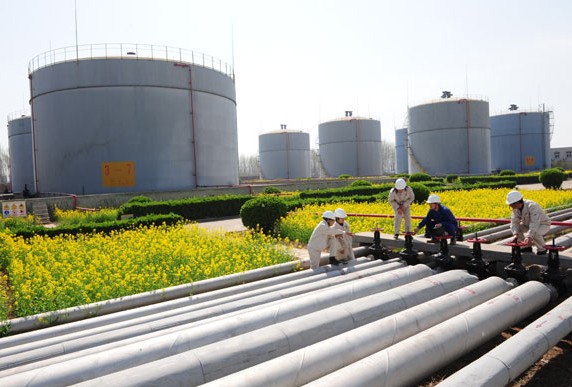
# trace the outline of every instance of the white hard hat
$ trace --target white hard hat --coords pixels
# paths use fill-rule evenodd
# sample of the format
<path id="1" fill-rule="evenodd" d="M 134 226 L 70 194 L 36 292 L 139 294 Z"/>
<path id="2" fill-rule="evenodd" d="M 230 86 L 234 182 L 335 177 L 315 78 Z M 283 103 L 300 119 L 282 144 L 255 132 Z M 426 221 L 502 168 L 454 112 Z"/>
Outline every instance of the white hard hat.
<path id="1" fill-rule="evenodd" d="M 341 208 L 337 208 L 334 212 L 335 216 L 338 218 L 347 218 L 347 215 L 345 211 Z"/>
<path id="2" fill-rule="evenodd" d="M 331 219 L 331 220 L 335 220 L 335 216 L 334 212 L 327 210 L 329 211 L 325 211 L 322 215 L 322 218 Z"/>
<path id="3" fill-rule="evenodd" d="M 512 191 L 507 194 L 506 202 L 509 206 L 510 205 L 519 201 L 523 199 L 523 195 L 518 191 Z"/>
<path id="4" fill-rule="evenodd" d="M 404 179 L 402 178 L 398 178 L 395 182 L 395 187 L 396 189 L 401 190 L 405 188 L 406 187 L 406 183 Z"/>
<path id="5" fill-rule="evenodd" d="M 431 194 L 427 200 L 427 203 L 431 204 L 432 203 L 441 203 L 439 195 L 433 194 L 432 195 Z"/>

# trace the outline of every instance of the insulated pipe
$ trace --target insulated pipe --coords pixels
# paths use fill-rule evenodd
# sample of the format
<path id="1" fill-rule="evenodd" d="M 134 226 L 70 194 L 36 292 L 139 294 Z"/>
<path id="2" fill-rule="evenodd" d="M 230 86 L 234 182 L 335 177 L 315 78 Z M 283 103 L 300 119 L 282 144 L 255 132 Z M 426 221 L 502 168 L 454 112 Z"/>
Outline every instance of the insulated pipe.
<path id="1" fill-rule="evenodd" d="M 563 338 L 572 332 L 572 296 L 536 320 L 512 337 L 486 354 L 441 382 L 438 386 L 500 386 L 505 386 L 515 379 L 531 366 Z"/>
<path id="2" fill-rule="evenodd" d="M 53 350 L 56 354 L 60 352 L 61 343 L 65 342 L 67 353 L 90 347 L 96 344 L 100 345 L 109 342 L 127 338 L 194 321 L 239 310 L 306 293 L 313 290 L 324 288 L 355 280 L 357 275 L 341 275 L 340 271 L 333 271 L 263 288 L 193 304 L 187 301 L 187 305 L 178 306 L 172 305 L 170 310 L 163 310 L 158 313 L 151 312 L 142 316 L 140 311 L 129 310 L 126 314 L 131 316 L 129 319 L 113 323 L 102 323 L 92 327 L 79 330 L 73 327 L 75 324 L 83 326 L 83 321 L 71 324 L 74 332 L 63 331 L 59 335 L 55 335 L 51 332 L 47 335 L 42 335 L 43 331 L 34 332 L 35 341 L 23 343 L 17 346 L 8 346 L 0 350 L 0 369 L 7 368 L 12 360 L 9 355 L 15 354 L 20 359 L 40 357 L 47 357 Z M 359 276 L 366 276 L 373 275 L 406 266 L 404 262 L 378 263 L 381 261 L 371 261 L 358 266 L 355 270 L 370 269 Z M 37 348 L 42 353 L 34 356 L 29 352 Z M 49 345 L 56 345 L 52 349 Z M 4 344 L 1 338 L 0 344 Z"/>
<path id="3" fill-rule="evenodd" d="M 68 333 L 79 332 L 83 335 L 88 329 L 122 321 L 131 320 L 136 318 L 166 311 L 171 311 L 183 307 L 211 300 L 219 300 L 232 295 L 240 296 L 245 293 L 251 293 L 257 290 L 262 293 L 266 293 L 269 287 L 282 285 L 288 287 L 294 281 L 305 279 L 309 282 L 317 280 L 316 274 L 309 270 L 303 270 L 261 280 L 233 286 L 194 295 L 188 295 L 184 297 L 158 303 L 125 310 L 61 325 L 58 325 L 23 333 L 17 335 L 0 338 L 0 347 L 5 348 L 25 344 Z M 373 266 L 373 261 L 366 258 L 358 258 L 356 262 L 365 264 L 357 266 L 356 270 L 362 270 Z M 320 279 L 338 275 L 340 271 L 331 271 L 320 275 Z M 1 349 L 0 358 L 5 354 Z M 54 313 L 63 313 L 62 310 Z"/>
<path id="4" fill-rule="evenodd" d="M 490 277 L 484 280 L 411 308 L 309 346 L 216 380 L 204 386 L 265 387 L 269 386 L 292 387 L 299 386 L 326 375 L 381 350 L 491 299 L 510 289 L 512 285 L 498 277 Z"/>
<path id="5" fill-rule="evenodd" d="M 303 297 L 310 292 L 323 290 L 329 287 L 336 287 L 347 282 L 404 267 L 406 263 L 400 262 L 379 265 L 363 272 L 333 277 L 316 276 L 310 284 L 303 278 L 301 284 L 291 283 L 289 287 L 284 290 L 281 285 L 278 290 L 270 289 L 262 294 L 255 290 L 255 295 L 248 297 L 249 293 L 241 293 L 238 298 L 231 296 L 195 305 L 191 305 L 174 311 L 174 315 L 170 312 L 163 312 L 155 315 L 139 317 L 126 321 L 50 338 L 9 348 L 0 352 L 0 370 L 27 363 L 31 363 L 37 359 L 45 359 L 75 352 L 109 343 L 154 333 L 164 334 L 166 329 L 176 330 L 183 329 L 178 327 L 197 322 L 200 326 L 206 319 L 214 317 L 227 318 L 232 312 L 239 313 L 249 309 L 263 308 L 273 302 L 282 302 L 299 297 Z"/>
<path id="6" fill-rule="evenodd" d="M 113 349 L 84 356 L 44 367 L 38 367 L 0 379 L 0 385 L 67 385 L 150 362 L 224 339 L 248 332 L 338 304 L 370 295 L 432 275 L 432 270 L 424 264 L 406 267 L 338 286 L 329 289 L 316 291 L 285 301 L 274 302 L 267 306 L 242 311 L 233 316 L 210 322 L 206 321 L 176 327 L 176 331 L 165 330 L 157 332 L 158 336 L 145 340 L 140 339 L 129 344 L 119 342 L 113 343 Z M 66 343 L 61 343 L 60 354 L 66 351 Z"/>
<path id="7" fill-rule="evenodd" d="M 166 329 L 158 330 L 158 324 L 152 323 L 138 325 L 122 330 L 116 330 L 108 324 L 106 332 L 98 335 L 89 335 L 89 331 L 83 331 L 86 337 L 77 338 L 60 336 L 56 338 L 56 344 L 49 342 L 33 343 L 37 345 L 27 347 L 25 352 L 22 347 L 16 347 L 18 353 L 10 352 L 12 356 L 0 357 L 0 368 L 8 368 L 0 371 L 0 377 L 6 376 L 36 368 L 42 367 L 95 353 L 106 351 L 118 347 L 161 336 L 215 321 L 241 315 L 245 312 L 280 304 L 285 300 L 277 300 L 264 305 L 256 306 L 224 314 L 225 305 L 211 309 L 220 314 L 206 319 L 200 319 L 205 316 L 205 310 L 198 311 L 199 315 L 193 316 L 196 321 L 180 326 L 180 319 L 175 318 L 173 324 Z M 405 266 L 405 264 L 397 259 L 386 261 L 379 265 L 363 272 L 344 275 L 344 280 L 357 279 Z M 359 265 L 360 268 L 374 264 L 381 261 L 372 261 Z M 304 294 L 290 298 L 289 300 L 304 298 Z M 327 274 L 313 276 L 316 281 Z M 165 325 L 165 320 L 159 323 Z M 132 336 L 125 339 L 125 335 Z"/>
<path id="8" fill-rule="evenodd" d="M 382 386 L 386 387 L 410 385 L 481 345 L 513 324 L 522 320 L 546 305 L 550 301 L 551 293 L 548 287 L 538 282 L 530 281 L 487 302 L 370 356 L 312 382 L 307 386 Z"/>
<path id="9" fill-rule="evenodd" d="M 93 386 L 114 383 L 124 386 L 175 384 L 179 385 L 194 386 L 211 381 L 277 357 L 340 334 L 349 334 L 353 329 L 438 297 L 478 281 L 478 279 L 464 271 L 456 270 L 431 276 L 387 291 L 335 306 L 225 340 L 221 341 L 173 356 L 91 380 L 88 384 Z M 223 383 L 222 385 L 235 385 Z"/>

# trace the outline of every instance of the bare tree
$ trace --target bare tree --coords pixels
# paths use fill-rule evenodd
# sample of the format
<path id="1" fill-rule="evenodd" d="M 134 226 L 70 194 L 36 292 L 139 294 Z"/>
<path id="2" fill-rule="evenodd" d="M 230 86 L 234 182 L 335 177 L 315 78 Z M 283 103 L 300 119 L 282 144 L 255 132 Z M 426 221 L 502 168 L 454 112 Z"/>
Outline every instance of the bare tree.
<path id="1" fill-rule="evenodd" d="M 239 155 L 239 177 L 259 177 L 260 173 L 259 163 L 257 155 Z"/>
<path id="2" fill-rule="evenodd" d="M 395 162 L 396 164 L 395 157 L 396 157 L 395 144 L 382 140 L 381 145 L 382 150 L 381 157 L 381 168 L 383 174 L 394 174 L 396 169 Z"/>
<path id="3" fill-rule="evenodd" d="M 0 146 L 0 184 L 5 185 L 7 185 L 10 180 L 10 158 L 8 153 L 4 148 Z"/>

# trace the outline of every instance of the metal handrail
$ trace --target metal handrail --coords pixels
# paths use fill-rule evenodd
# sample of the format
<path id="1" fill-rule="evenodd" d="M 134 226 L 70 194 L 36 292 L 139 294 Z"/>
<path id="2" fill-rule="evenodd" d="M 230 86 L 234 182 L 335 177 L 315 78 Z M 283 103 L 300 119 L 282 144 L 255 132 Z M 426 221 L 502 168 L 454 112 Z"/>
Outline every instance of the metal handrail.
<path id="1" fill-rule="evenodd" d="M 59 63 L 96 59 L 115 59 L 138 60 L 159 60 L 188 63 L 212 69 L 220 72 L 234 79 L 234 73 L 232 67 L 228 64 L 217 58 L 206 54 L 184 49 L 173 47 L 144 44 L 126 43 L 102 43 L 100 44 L 89 44 L 59 48 L 44 52 L 31 59 L 28 66 L 28 73 L 30 74 L 39 69 Z"/>

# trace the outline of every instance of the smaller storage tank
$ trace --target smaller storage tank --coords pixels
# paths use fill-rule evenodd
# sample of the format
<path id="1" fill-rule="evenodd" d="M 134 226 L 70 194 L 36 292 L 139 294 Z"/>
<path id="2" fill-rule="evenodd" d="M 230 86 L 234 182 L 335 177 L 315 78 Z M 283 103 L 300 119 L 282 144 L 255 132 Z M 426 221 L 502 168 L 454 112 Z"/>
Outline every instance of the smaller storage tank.
<path id="1" fill-rule="evenodd" d="M 550 155 L 551 115 L 551 111 L 523 111 L 497 115 L 490 117 L 491 127 L 491 161 L 493 170 L 512 170 L 518 173 L 543 170 L 551 167 Z"/>
<path id="2" fill-rule="evenodd" d="M 404 128 L 400 129 L 395 129 L 395 140 L 396 162 L 396 173 L 401 174 L 408 173 L 408 163 L 407 142 L 408 128 Z"/>
<path id="3" fill-rule="evenodd" d="M 310 150 L 310 141 L 309 134 L 301 131 L 289 130 L 281 130 L 266 133 L 259 136 L 259 154 L 261 177 L 265 179 L 288 179 L 307 178 L 311 177 Z"/>
<path id="4" fill-rule="evenodd" d="M 352 117 L 351 112 L 347 111 L 345 117 L 319 124 L 319 149 L 321 161 L 326 174 L 331 177 L 337 177 L 343 174 L 354 176 L 378 176 L 382 174 L 381 151 L 381 128 L 380 121 L 369 118 L 357 117 Z"/>
<path id="5" fill-rule="evenodd" d="M 446 98 L 419 105 L 409 108 L 408 148 L 409 164 L 409 173 L 424 172 L 433 175 L 460 174 L 489 174 L 491 171 L 489 105 L 488 101 L 480 99 L 458 98 Z"/>
<path id="6" fill-rule="evenodd" d="M 8 117 L 8 124 L 7 128 L 9 143 L 10 169 L 12 189 L 13 193 L 23 193 L 26 187 L 31 194 L 35 193 L 34 184 L 33 151 L 32 124 L 31 115 L 22 115 L 17 118 Z"/>

